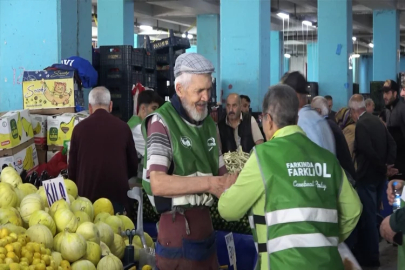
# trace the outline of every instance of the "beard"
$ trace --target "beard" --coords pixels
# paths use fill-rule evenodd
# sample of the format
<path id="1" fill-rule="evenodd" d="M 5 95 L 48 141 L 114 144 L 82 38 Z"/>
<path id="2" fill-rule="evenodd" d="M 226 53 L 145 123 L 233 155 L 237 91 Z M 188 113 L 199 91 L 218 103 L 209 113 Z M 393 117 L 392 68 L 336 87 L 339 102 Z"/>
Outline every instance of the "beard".
<path id="1" fill-rule="evenodd" d="M 191 119 L 198 122 L 203 120 L 207 117 L 208 113 L 208 111 L 207 102 L 199 102 L 195 104 L 191 104 L 186 101 L 182 102 L 182 104 L 189 115 Z M 197 109 L 196 106 L 199 105 L 203 105 L 205 106 L 204 111 L 200 113 Z"/>

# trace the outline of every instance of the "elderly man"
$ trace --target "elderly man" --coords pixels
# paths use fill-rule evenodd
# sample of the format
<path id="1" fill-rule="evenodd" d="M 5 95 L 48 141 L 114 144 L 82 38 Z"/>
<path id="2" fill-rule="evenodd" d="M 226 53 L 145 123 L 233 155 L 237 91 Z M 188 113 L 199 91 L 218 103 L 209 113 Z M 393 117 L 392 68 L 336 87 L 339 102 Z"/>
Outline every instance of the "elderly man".
<path id="1" fill-rule="evenodd" d="M 146 172 L 144 173 L 143 186 L 150 199 L 151 203 L 161 215 L 159 223 L 156 251 L 157 267 L 161 270 L 184 269 L 218 270 L 216 251 L 215 236 L 208 207 L 215 201 L 211 194 L 219 197 L 225 189 L 235 182 L 236 176 L 228 175 L 219 146 L 219 138 L 215 122 L 208 114 L 207 104 L 210 98 L 214 68 L 211 62 L 199 54 L 193 53 L 181 54 L 177 59 L 174 70 L 175 80 L 175 93 L 171 99 L 171 103 L 167 103 L 146 118 L 142 127 L 147 134 L 147 148 L 145 153 L 147 157 Z"/>
<path id="2" fill-rule="evenodd" d="M 369 98 L 365 100 L 366 107 L 366 111 L 370 114 L 373 114 L 375 109 L 375 105 L 374 101 L 370 98 Z"/>
<path id="3" fill-rule="evenodd" d="M 343 269 L 342 261 L 337 248 L 339 242 L 345 240 L 354 228 L 360 216 L 361 206 L 358 196 L 349 183 L 344 172 L 333 154 L 317 145 L 307 138 L 302 129 L 296 125 L 299 102 L 293 89 L 285 85 L 277 85 L 270 88 L 263 100 L 263 127 L 267 142 L 255 147 L 254 152 L 246 163 L 235 184 L 223 193 L 219 201 L 219 212 L 225 220 L 238 220 L 250 210 L 250 221 L 254 238 L 257 242 L 256 246 L 259 253 L 258 266 L 254 269 L 329 269 Z"/>
<path id="4" fill-rule="evenodd" d="M 336 150 L 336 156 L 342 167 L 350 176 L 349 179 L 355 179 L 355 170 L 348 145 L 344 135 L 342 131 L 334 120 L 329 119 L 329 111 L 327 99 L 321 96 L 316 96 L 318 97 L 314 97 L 311 103 L 311 107 L 319 113 L 323 117 L 326 119 L 332 131 L 335 140 Z"/>
<path id="5" fill-rule="evenodd" d="M 220 134 L 222 149 L 223 153 L 236 151 L 240 145 L 243 151 L 249 153 L 255 145 L 263 143 L 264 139 L 257 123 L 253 116 L 248 113 L 241 113 L 241 97 L 237 94 L 230 94 L 227 99 L 226 106 L 227 116 L 218 123 L 218 127 Z"/>
<path id="6" fill-rule="evenodd" d="M 336 153 L 335 142 L 332 132 L 326 120 L 323 118 L 314 110 L 311 107 L 308 103 L 308 84 L 305 78 L 300 72 L 294 71 L 285 74 L 281 80 L 281 84 L 286 84 L 293 88 L 296 92 L 299 101 L 298 122 L 298 126 L 303 129 L 303 130 L 309 138 L 318 145 L 328 150 L 334 154 Z"/>
<path id="7" fill-rule="evenodd" d="M 355 148 L 354 152 L 357 169 L 356 173 L 357 177 L 356 188 L 364 207 L 361 220 L 361 230 L 359 230 L 359 249 L 358 260 L 361 265 L 367 267 L 379 267 L 379 239 L 376 216 L 379 207 L 384 186 L 387 176 L 392 176 L 397 172 L 392 165 L 395 159 L 396 153 L 396 145 L 383 123 L 377 117 L 367 113 L 364 99 L 361 95 L 357 94 L 352 96 L 349 102 L 350 113 L 353 120 L 356 124 L 355 135 Z"/>
<path id="8" fill-rule="evenodd" d="M 138 160 L 131 131 L 126 123 L 110 114 L 112 107 L 111 96 L 109 90 L 104 87 L 97 87 L 90 91 L 89 96 L 89 110 L 91 115 L 86 119 L 75 126 L 70 143 L 69 161 L 68 168 L 69 178 L 76 182 L 80 196 L 88 197 L 92 202 L 103 197 L 110 199 L 113 204 L 115 212 L 123 212 L 124 208 L 130 212 L 132 208 L 129 203 L 127 192 L 129 188 L 128 181 L 131 177 L 136 177 Z"/>

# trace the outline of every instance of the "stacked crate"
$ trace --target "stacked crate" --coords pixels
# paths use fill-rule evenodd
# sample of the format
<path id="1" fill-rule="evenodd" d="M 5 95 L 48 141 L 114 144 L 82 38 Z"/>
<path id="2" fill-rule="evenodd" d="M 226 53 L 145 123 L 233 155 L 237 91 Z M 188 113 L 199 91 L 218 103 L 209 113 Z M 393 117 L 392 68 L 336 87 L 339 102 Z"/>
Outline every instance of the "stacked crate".
<path id="1" fill-rule="evenodd" d="M 100 49 L 100 73 L 99 71 L 100 84 L 104 86 L 110 90 L 113 105 L 112 114 L 118 117 L 124 121 L 128 121 L 133 113 L 133 102 L 132 93 L 133 85 L 138 82 L 143 83 L 143 56 L 135 51 L 131 45 L 123 45 L 121 46 L 101 46 Z"/>
<path id="2" fill-rule="evenodd" d="M 147 37 L 147 45 L 150 50 L 155 52 L 156 56 L 157 83 L 157 92 L 163 97 L 172 96 L 174 92 L 174 68 L 175 62 L 177 58 L 180 54 L 185 53 L 186 49 L 190 48 L 190 44 L 189 39 L 174 36 L 173 30 L 170 30 L 170 34 L 169 38 L 164 39 L 150 43 L 149 37 Z"/>

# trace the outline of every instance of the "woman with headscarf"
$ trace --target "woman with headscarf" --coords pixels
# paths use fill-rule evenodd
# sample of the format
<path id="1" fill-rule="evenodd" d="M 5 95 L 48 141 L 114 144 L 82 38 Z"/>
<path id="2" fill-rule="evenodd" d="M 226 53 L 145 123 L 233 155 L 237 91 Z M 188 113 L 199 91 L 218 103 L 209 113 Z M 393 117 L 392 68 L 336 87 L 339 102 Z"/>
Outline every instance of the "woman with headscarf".
<path id="1" fill-rule="evenodd" d="M 354 145 L 355 135 L 355 124 L 353 120 L 352 120 L 350 116 L 350 112 L 348 108 L 344 107 L 337 112 L 335 116 L 335 119 L 338 125 L 342 130 L 346 140 L 349 147 L 350 153 L 353 158 Z"/>

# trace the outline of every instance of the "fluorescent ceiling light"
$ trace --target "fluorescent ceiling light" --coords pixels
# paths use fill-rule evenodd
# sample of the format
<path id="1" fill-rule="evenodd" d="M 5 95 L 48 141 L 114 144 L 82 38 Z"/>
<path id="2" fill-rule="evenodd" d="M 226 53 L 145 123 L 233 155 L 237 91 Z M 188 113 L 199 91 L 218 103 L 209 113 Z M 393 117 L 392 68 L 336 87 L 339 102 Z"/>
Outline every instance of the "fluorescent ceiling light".
<path id="1" fill-rule="evenodd" d="M 192 34 L 188 34 L 187 37 L 189 39 L 193 39 L 194 36 Z"/>
<path id="2" fill-rule="evenodd" d="M 284 56 L 286 58 L 291 58 L 291 55 L 287 53 L 285 53 Z"/>
<path id="3" fill-rule="evenodd" d="M 356 53 L 351 56 L 354 58 L 359 58 L 360 56 L 361 55 Z"/>
<path id="4" fill-rule="evenodd" d="M 357 38 L 353 36 L 352 39 L 354 41 L 358 40 L 357 39 Z"/>
<path id="5" fill-rule="evenodd" d="M 306 20 L 302 22 L 303 25 L 312 26 L 312 22 Z"/>
<path id="6" fill-rule="evenodd" d="M 153 27 L 151 26 L 145 25 L 141 25 L 138 27 L 142 30 L 153 30 Z"/>
<path id="7" fill-rule="evenodd" d="M 182 38 L 186 38 L 186 34 L 184 32 L 182 35 Z"/>
<path id="8" fill-rule="evenodd" d="M 279 13 L 276 15 L 283 19 L 289 19 L 289 15 L 285 13 L 279 12 L 281 13 Z"/>
<path id="9" fill-rule="evenodd" d="M 368 46 L 372 48 L 374 47 L 374 44 L 373 43 L 369 43 Z"/>

